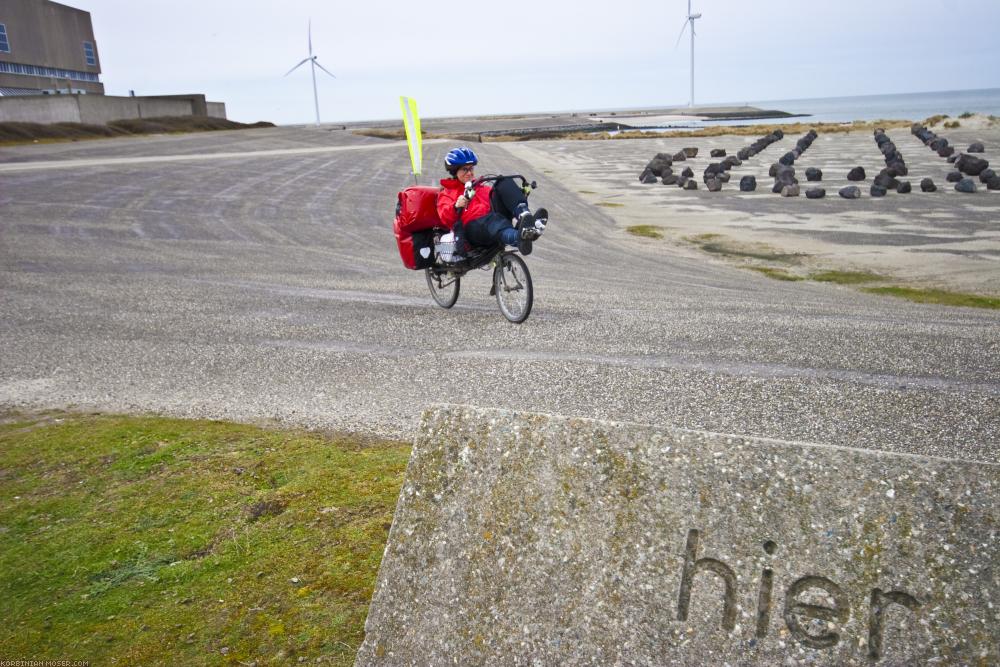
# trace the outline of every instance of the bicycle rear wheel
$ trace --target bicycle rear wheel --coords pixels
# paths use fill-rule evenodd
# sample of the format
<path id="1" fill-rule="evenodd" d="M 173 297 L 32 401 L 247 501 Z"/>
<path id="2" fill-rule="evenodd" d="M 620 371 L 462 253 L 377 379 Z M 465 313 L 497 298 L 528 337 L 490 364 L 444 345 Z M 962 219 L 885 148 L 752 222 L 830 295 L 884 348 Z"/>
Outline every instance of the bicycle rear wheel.
<path id="1" fill-rule="evenodd" d="M 501 255 L 494 270 L 493 279 L 493 286 L 498 305 L 503 315 L 512 323 L 523 323 L 530 314 L 533 303 L 533 289 L 531 277 L 527 267 L 523 260 L 515 254 L 510 253 Z"/>
<path id="2" fill-rule="evenodd" d="M 437 273 L 429 269 L 425 269 L 426 280 L 433 299 L 441 307 L 447 309 L 451 308 L 456 302 L 458 298 L 460 290 L 460 276 L 448 272 L 442 273 Z"/>

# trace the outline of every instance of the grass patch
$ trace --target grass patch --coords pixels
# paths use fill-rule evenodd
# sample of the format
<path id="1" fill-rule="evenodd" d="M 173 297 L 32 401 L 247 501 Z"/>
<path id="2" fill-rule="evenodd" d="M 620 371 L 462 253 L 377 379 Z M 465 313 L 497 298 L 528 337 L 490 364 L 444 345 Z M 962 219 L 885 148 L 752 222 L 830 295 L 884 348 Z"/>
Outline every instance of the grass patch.
<path id="1" fill-rule="evenodd" d="M 946 114 L 937 114 L 929 117 L 925 120 L 924 124 L 928 126 L 935 125 L 946 119 L 950 118 L 950 116 Z"/>
<path id="2" fill-rule="evenodd" d="M 959 115 L 960 120 L 961 119 L 967 119 L 972 118 L 974 114 L 970 111 L 966 111 Z"/>
<path id="3" fill-rule="evenodd" d="M 923 289 L 899 287 L 873 287 L 861 289 L 870 293 L 897 297 L 920 303 L 924 303 L 992 309 L 1000 309 L 1000 298 L 988 297 L 974 294 L 953 292 L 935 289 Z"/>
<path id="4" fill-rule="evenodd" d="M 634 225 L 626 228 L 626 231 L 631 234 L 642 237 L 657 239 L 662 239 L 663 237 L 662 228 L 655 225 Z"/>
<path id="5" fill-rule="evenodd" d="M 596 192 L 588 190 L 579 190 L 578 192 L 581 194 L 586 194 L 590 195 L 597 194 Z"/>
<path id="6" fill-rule="evenodd" d="M 615 202 L 599 202 L 594 205 L 609 208 L 615 208 L 624 207 L 625 205 L 621 203 Z"/>
<path id="7" fill-rule="evenodd" d="M 700 248 L 706 252 L 733 258 L 745 258 L 778 262 L 794 262 L 804 255 L 800 254 L 775 252 L 763 246 L 738 248 L 719 241 L 708 241 L 700 244 Z"/>
<path id="8" fill-rule="evenodd" d="M 113 121 L 103 125 L 64 122 L 60 123 L 0 122 L 0 145 L 10 145 L 40 142 L 71 141 L 126 136 L 169 133 L 181 133 L 274 127 L 273 123 L 263 121 L 251 124 L 246 124 L 219 118 L 196 116 L 180 116 L 178 117 L 159 117 L 143 119 L 125 119 Z"/>
<path id="9" fill-rule="evenodd" d="M 847 285 L 853 285 L 885 280 L 885 277 L 874 273 L 862 271 L 826 271 L 822 272 L 814 273 L 808 277 L 812 280 L 822 282 L 828 282 Z"/>
<path id="10" fill-rule="evenodd" d="M 943 126 L 948 129 L 955 129 L 960 127 L 961 126 L 960 122 L 956 120 L 956 121 L 945 122 Z"/>
<path id="11" fill-rule="evenodd" d="M 685 236 L 685 240 L 694 243 L 698 243 L 703 242 L 710 241 L 721 238 L 721 234 L 711 233 L 702 234 L 686 237 Z"/>
<path id="12" fill-rule="evenodd" d="M 789 273 L 782 269 L 767 267 L 748 267 L 753 271 L 760 273 L 772 279 L 783 281 L 801 281 L 805 278 Z"/>
<path id="13" fill-rule="evenodd" d="M 350 665 L 363 638 L 363 625 L 409 453 L 408 445 L 295 431 L 273 431 L 230 423 L 138 417 L 47 414 L 42 416 L 6 415 L 0 422 L 0 599 L 5 600 L 0 640 L 5 655 L 45 659 L 89 660 L 93 664 L 270 664 L 322 658 L 329 664 Z"/>

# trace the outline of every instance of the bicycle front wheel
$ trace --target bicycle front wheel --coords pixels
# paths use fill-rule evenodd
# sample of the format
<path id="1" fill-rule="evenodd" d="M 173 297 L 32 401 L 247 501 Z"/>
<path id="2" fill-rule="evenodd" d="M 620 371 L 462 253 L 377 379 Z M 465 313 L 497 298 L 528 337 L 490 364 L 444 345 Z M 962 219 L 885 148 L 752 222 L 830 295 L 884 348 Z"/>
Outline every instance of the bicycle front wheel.
<path id="1" fill-rule="evenodd" d="M 533 290 L 531 277 L 525 262 L 516 254 L 503 254 L 498 260 L 493 276 L 493 286 L 498 305 L 503 315 L 512 323 L 523 323 L 529 315 L 533 304 Z"/>
<path id="2" fill-rule="evenodd" d="M 451 308 L 456 302 L 458 298 L 460 290 L 460 276 L 450 273 L 437 273 L 429 269 L 425 269 L 426 280 L 433 299 L 441 307 L 447 309 Z"/>

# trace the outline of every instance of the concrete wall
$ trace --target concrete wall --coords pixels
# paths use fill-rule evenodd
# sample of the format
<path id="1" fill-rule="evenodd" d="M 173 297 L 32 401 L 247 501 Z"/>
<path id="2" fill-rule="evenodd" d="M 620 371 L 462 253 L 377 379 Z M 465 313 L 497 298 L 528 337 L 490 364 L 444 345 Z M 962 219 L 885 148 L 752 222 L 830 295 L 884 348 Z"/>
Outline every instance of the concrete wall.
<path id="1" fill-rule="evenodd" d="M 66 122 L 81 122 L 79 107 L 77 101 L 77 96 L 66 95 L 64 96 L 46 96 L 0 97 L 0 122 L 8 121 L 45 123 Z"/>
<path id="2" fill-rule="evenodd" d="M 131 118 L 147 118 L 161 116 L 179 116 L 202 115 L 225 118 L 225 103 L 206 102 L 203 95 L 170 96 L 166 97 L 120 97 L 97 95 L 40 95 L 32 96 L 0 97 L 0 123 L 10 121 L 48 123 L 61 122 L 79 122 L 95 124 L 103 124 L 113 120 Z"/>
<path id="3" fill-rule="evenodd" d="M 80 122 L 92 124 L 103 124 L 111 120 L 126 118 L 138 118 L 138 98 L 81 95 L 79 96 L 64 96 L 71 97 L 77 101 L 79 112 Z M 2 107 L 0 107 L 0 117 L 2 117 Z"/>
<path id="4" fill-rule="evenodd" d="M 226 110 L 225 103 L 217 102 L 207 102 L 207 115 L 211 117 L 220 118 L 226 118 Z"/>

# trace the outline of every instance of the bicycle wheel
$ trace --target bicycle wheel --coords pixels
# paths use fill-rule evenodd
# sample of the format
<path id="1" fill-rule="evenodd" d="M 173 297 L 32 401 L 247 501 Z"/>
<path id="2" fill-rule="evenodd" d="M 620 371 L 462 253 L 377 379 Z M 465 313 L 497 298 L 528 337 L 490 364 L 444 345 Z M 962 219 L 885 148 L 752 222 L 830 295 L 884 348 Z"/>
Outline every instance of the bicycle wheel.
<path id="1" fill-rule="evenodd" d="M 530 313 L 533 303 L 533 288 L 530 274 L 526 265 L 520 257 L 514 254 L 502 254 L 499 259 L 493 275 L 493 284 L 498 306 L 505 317 L 512 323 L 521 323 L 526 320 Z"/>
<path id="2" fill-rule="evenodd" d="M 425 269 L 426 280 L 432 296 L 435 302 L 443 308 L 448 309 L 452 307 L 456 302 L 458 298 L 460 290 L 460 276 L 450 273 L 436 273 L 430 269 Z"/>

